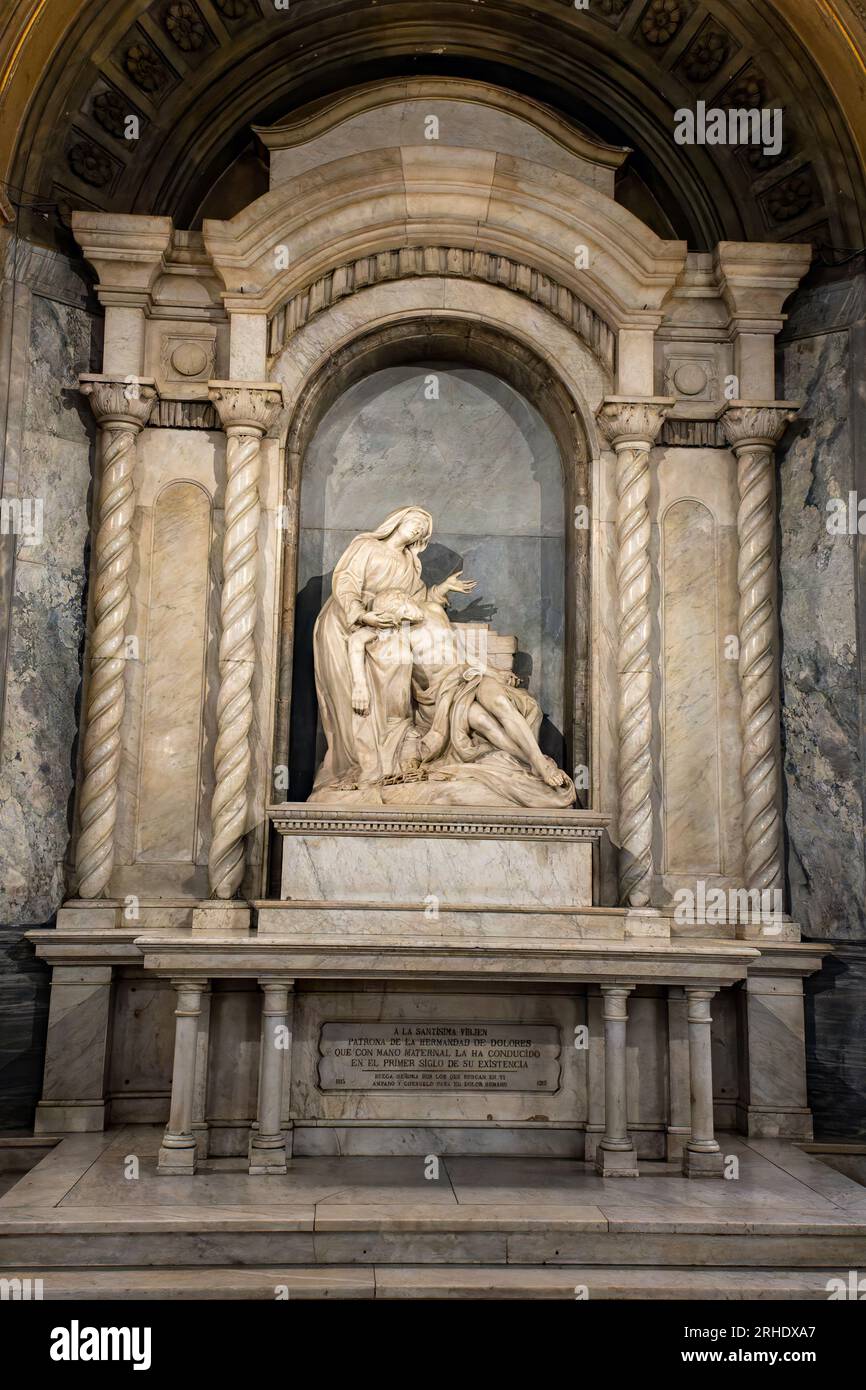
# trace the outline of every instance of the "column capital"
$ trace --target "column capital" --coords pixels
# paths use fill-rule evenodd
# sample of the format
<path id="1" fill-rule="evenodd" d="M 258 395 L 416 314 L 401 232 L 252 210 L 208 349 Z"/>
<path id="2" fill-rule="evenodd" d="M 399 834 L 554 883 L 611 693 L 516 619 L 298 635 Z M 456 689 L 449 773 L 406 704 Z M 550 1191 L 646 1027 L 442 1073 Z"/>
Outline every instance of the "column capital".
<path id="1" fill-rule="evenodd" d="M 88 399 L 94 416 L 101 427 L 122 426 L 138 432 L 146 425 L 158 396 L 155 379 L 128 375 L 123 377 L 110 374 L 88 374 L 79 376 L 79 390 Z"/>
<path id="2" fill-rule="evenodd" d="M 719 986 L 711 986 L 704 985 L 695 987 L 685 986 L 688 1023 L 701 1024 L 711 1024 L 710 1004 L 712 1000 L 719 992 Z"/>
<path id="3" fill-rule="evenodd" d="M 253 433 L 263 436 L 273 426 L 284 403 L 284 391 L 281 383 L 212 380 L 208 384 L 210 400 L 218 412 L 223 429 L 227 431 Z"/>
<path id="4" fill-rule="evenodd" d="M 610 1020 L 618 1019 L 627 1020 L 628 995 L 635 990 L 635 984 L 610 984 L 601 983 L 601 989 L 603 1000 L 603 1018 Z"/>
<path id="5" fill-rule="evenodd" d="M 600 432 L 609 445 L 614 448 L 633 447 L 651 448 L 667 415 L 676 403 L 674 398 L 607 396 L 596 411 L 596 419 Z"/>
<path id="6" fill-rule="evenodd" d="M 731 448 L 736 452 L 757 447 L 773 449 L 781 438 L 787 425 L 795 419 L 803 402 L 780 401 L 732 400 L 721 415 L 721 423 Z"/>
<path id="7" fill-rule="evenodd" d="M 190 976 L 172 976 L 170 979 L 170 986 L 176 990 L 188 989 L 202 991 L 210 987 L 210 981 L 208 977 Z"/>

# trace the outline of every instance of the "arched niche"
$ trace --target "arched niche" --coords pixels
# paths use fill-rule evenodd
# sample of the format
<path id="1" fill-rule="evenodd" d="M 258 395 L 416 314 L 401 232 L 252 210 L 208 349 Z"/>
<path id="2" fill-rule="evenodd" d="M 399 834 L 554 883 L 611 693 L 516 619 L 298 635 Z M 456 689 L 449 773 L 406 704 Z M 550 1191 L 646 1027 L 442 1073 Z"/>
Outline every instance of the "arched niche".
<path id="1" fill-rule="evenodd" d="M 330 570 L 351 532 L 367 529 L 393 506 L 415 502 L 433 509 L 437 532 L 424 558 L 426 575 L 433 583 L 459 565 L 473 548 L 439 525 L 437 496 L 449 503 L 440 480 L 422 496 L 395 497 L 384 474 L 369 488 L 376 501 L 369 514 L 360 510 L 341 541 L 339 525 L 325 543 L 301 534 L 329 514 L 328 480 L 343 469 L 359 499 L 362 489 L 340 435 L 367 402 L 388 395 L 389 445 L 397 447 L 407 486 L 412 474 L 404 445 L 395 445 L 395 406 L 406 399 L 407 383 L 416 391 L 431 376 L 440 375 L 440 407 L 443 382 L 463 409 L 485 402 L 498 429 L 510 411 L 514 461 L 499 460 L 500 485 L 516 503 L 522 483 L 532 478 L 535 494 L 526 501 L 525 517 L 553 542 L 535 566 L 536 604 L 547 594 L 559 613 L 536 613 L 535 630 L 526 643 L 515 601 L 517 586 L 512 575 L 504 605 L 494 590 L 505 565 L 520 562 L 513 532 L 486 533 L 480 549 L 492 557 L 501 540 L 495 573 L 480 573 L 476 563 L 467 564 L 467 574 L 480 581 L 478 618 L 521 639 L 517 669 L 530 677 L 529 687 L 536 696 L 558 681 L 553 718 L 544 732 L 551 750 L 567 768 L 587 764 L 589 747 L 588 644 L 590 594 L 588 530 L 573 526 L 576 507 L 589 505 L 589 452 L 581 413 L 572 395 L 537 352 L 496 326 L 434 313 L 385 324 L 354 336 L 317 367 L 298 395 L 286 438 L 288 508 L 281 648 L 281 696 L 276 735 L 276 762 L 283 762 L 290 747 L 288 800 L 306 797 L 321 750 L 314 751 L 311 708 L 290 708 L 310 690 L 313 622 L 329 590 Z M 471 469 L 469 493 L 475 523 L 483 502 L 478 468 Z M 454 454 L 448 462 L 455 493 L 442 519 L 460 512 Z M 328 470 L 326 451 L 335 444 L 345 452 Z M 550 662 L 546 676 L 528 670 L 531 659 Z M 330 514 L 350 521 L 345 498 Z M 381 461 L 369 455 L 369 477 Z M 483 606 L 487 596 L 498 611 L 488 613 Z M 460 597 L 454 607 L 467 609 L 467 600 Z M 561 567 L 542 575 L 543 564 Z"/>

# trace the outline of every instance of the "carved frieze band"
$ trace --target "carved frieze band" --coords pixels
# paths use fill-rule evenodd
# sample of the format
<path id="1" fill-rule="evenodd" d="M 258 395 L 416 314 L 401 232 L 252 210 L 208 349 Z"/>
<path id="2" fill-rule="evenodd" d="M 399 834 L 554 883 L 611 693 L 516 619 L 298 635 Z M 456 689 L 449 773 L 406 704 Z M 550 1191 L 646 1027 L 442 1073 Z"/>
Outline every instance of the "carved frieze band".
<path id="1" fill-rule="evenodd" d="M 217 707 L 217 733 L 209 873 L 212 895 L 221 899 L 233 898 L 241 884 L 245 866 L 245 837 L 248 827 L 248 786 L 251 758 L 249 737 L 253 712 L 251 686 L 255 657 L 254 637 L 258 560 L 258 531 L 260 515 L 259 477 L 263 436 L 276 419 L 283 402 L 282 386 L 267 383 L 240 385 L 224 382 L 211 385 L 210 394 L 227 435 L 225 512 L 219 658 L 220 680 Z"/>
<path id="2" fill-rule="evenodd" d="M 159 399 L 148 422 L 149 427 L 185 429 L 216 430 L 220 429 L 220 421 L 216 410 L 209 401 L 194 400 Z"/>
<path id="3" fill-rule="evenodd" d="M 526 264 L 489 252 L 436 246 L 399 248 L 360 258 L 336 268 L 293 297 L 270 318 L 268 351 L 272 355 L 282 350 L 296 332 L 318 313 L 359 290 L 380 283 L 417 276 L 449 276 L 466 278 L 503 286 L 545 307 L 569 326 L 587 345 L 612 374 L 615 366 L 616 337 L 611 328 L 570 290 Z"/>
<path id="4" fill-rule="evenodd" d="M 650 597 L 651 581 L 649 496 L 651 447 L 674 400 L 666 399 L 626 400 L 611 397 L 600 406 L 597 417 L 600 432 L 617 454 L 617 497 L 618 683 L 618 808 L 620 853 L 619 868 L 620 903 L 639 908 L 649 904 L 652 867 L 653 810 L 652 805 L 652 665 L 650 647 Z"/>
<path id="5" fill-rule="evenodd" d="M 95 554 L 94 628 L 90 644 L 90 675 L 84 724 L 83 779 L 79 807 L 79 833 L 76 858 L 79 897 L 94 898 L 106 895 L 113 867 L 122 724 L 125 705 L 126 623 L 131 603 L 128 576 L 133 554 L 132 524 L 135 505 L 134 471 L 137 435 L 148 421 L 156 395 L 153 381 L 87 375 L 80 378 L 80 390 L 88 399 L 102 433 L 101 462 Z"/>
<path id="6" fill-rule="evenodd" d="M 504 823 L 491 818 L 482 822 L 422 820 L 418 818 L 387 821 L 373 820 L 359 816 L 350 820 L 318 816 L 314 818 L 272 814 L 274 826 L 282 835 L 309 834 L 324 834 L 406 836 L 441 836 L 467 838 L 587 840 L 599 840 L 604 830 L 601 826 L 536 825 L 530 824 L 519 826 L 512 823 Z"/>
<path id="7" fill-rule="evenodd" d="M 722 424 L 714 420 L 668 419 L 664 422 L 659 439 L 660 444 L 672 447 L 705 448 L 726 448 L 727 441 Z"/>
<path id="8" fill-rule="evenodd" d="M 777 636 L 779 616 L 776 548 L 773 451 L 787 424 L 795 418 L 799 406 L 791 402 L 765 403 L 734 402 L 721 418 L 726 436 L 738 459 L 738 510 L 739 668 L 742 739 L 741 769 L 744 803 L 744 882 L 748 888 L 777 889 L 783 885 Z"/>

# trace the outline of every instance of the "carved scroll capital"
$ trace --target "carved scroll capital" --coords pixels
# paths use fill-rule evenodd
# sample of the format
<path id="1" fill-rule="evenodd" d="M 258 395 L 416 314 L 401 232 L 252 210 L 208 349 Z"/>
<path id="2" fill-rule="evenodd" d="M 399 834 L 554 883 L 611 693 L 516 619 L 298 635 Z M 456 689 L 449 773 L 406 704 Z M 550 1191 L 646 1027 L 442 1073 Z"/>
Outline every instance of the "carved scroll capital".
<path id="1" fill-rule="evenodd" d="M 154 379 L 129 375 L 122 378 L 110 375 L 96 374 L 82 374 L 79 378 L 79 390 L 88 399 L 94 416 L 101 427 L 126 427 L 137 433 L 146 425 L 158 396 Z"/>
<path id="2" fill-rule="evenodd" d="M 209 397 L 219 415 L 222 426 L 225 431 L 253 433 L 263 436 L 272 428 L 284 403 L 283 387 L 281 383 L 210 381 L 209 386 Z"/>
<path id="3" fill-rule="evenodd" d="M 780 401 L 770 402 L 733 400 L 721 416 L 721 423 L 728 442 L 735 451 L 758 448 L 773 449 L 781 438 L 787 425 L 794 420 L 801 407 L 800 402 Z"/>
<path id="4" fill-rule="evenodd" d="M 667 415 L 675 403 L 674 398 L 633 398 L 610 396 L 603 401 L 596 414 L 596 419 L 601 435 L 611 447 L 633 447 L 650 449 L 660 430 Z"/>

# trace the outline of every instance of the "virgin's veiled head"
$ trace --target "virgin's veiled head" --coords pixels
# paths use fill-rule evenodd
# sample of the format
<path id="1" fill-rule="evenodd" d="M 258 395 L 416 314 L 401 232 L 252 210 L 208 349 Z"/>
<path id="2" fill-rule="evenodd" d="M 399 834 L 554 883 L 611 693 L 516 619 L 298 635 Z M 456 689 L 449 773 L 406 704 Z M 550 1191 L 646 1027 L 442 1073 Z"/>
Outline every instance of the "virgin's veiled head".
<path id="1" fill-rule="evenodd" d="M 376 529 L 368 534 L 380 540 L 390 540 L 398 542 L 401 548 L 408 549 L 415 557 L 426 548 L 432 534 L 433 522 L 432 515 L 424 509 L 416 506 L 411 506 L 395 510 L 389 514 Z"/>

